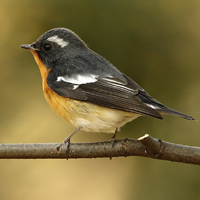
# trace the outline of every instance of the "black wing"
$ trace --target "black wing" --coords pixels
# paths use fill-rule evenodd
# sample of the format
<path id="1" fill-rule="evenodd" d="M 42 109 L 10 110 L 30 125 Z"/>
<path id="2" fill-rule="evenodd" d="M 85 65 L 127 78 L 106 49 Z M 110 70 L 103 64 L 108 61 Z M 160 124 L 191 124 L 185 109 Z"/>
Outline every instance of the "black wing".
<path id="1" fill-rule="evenodd" d="M 129 78 L 124 75 L 124 77 L 127 82 L 125 82 L 117 78 L 107 77 L 102 77 L 98 78 L 95 82 L 82 84 L 78 84 L 67 82 L 67 80 L 63 80 L 48 82 L 49 87 L 56 93 L 64 97 L 72 98 L 76 100 L 85 101 L 109 108 L 120 110 L 128 112 L 135 113 L 152 117 L 162 119 L 160 113 L 150 107 L 143 102 L 140 97 L 140 91 L 147 95 L 144 90 L 133 81 Z"/>
<path id="2" fill-rule="evenodd" d="M 138 95 L 137 95 L 142 101 L 145 104 L 156 110 L 156 111 L 160 113 L 164 113 L 173 115 L 177 116 L 190 120 L 196 120 L 192 117 L 187 115 L 170 108 L 167 107 L 161 103 L 157 100 L 152 97 L 142 88 L 135 82 L 130 78 L 123 74 L 127 81 L 131 86 L 136 86 L 134 87 L 138 88 Z"/>

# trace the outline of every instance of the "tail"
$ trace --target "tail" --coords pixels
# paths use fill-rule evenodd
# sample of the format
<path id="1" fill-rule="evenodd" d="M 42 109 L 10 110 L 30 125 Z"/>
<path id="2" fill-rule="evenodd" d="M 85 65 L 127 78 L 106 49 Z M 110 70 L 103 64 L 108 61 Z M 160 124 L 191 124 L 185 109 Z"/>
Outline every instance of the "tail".
<path id="1" fill-rule="evenodd" d="M 182 118 L 189 120 L 195 120 L 194 118 L 190 116 L 177 111 L 167 107 L 166 106 L 162 104 L 158 101 L 147 94 L 146 92 L 142 91 L 138 96 L 143 102 L 144 103 L 151 108 L 156 111 L 160 113 L 161 114 L 168 114 L 181 117 Z"/>
<path id="2" fill-rule="evenodd" d="M 161 114 L 168 114 L 178 116 L 185 119 L 190 120 L 196 120 L 192 117 L 187 115 L 172 109 L 167 107 L 161 103 L 157 100 L 152 97 L 142 88 L 135 82 L 131 79 L 125 75 L 123 74 L 128 83 L 129 84 L 135 88 L 133 89 L 137 88 L 138 92 L 137 96 L 141 101 L 153 110 L 156 111 Z M 162 117 L 158 115 L 154 115 L 151 117 L 159 118 L 157 119 L 162 119 Z"/>
<path id="3" fill-rule="evenodd" d="M 157 109 L 158 112 L 162 114 L 168 114 L 176 116 L 189 120 L 196 120 L 194 118 L 190 116 L 177 111 L 167 107 L 163 107 L 165 108 L 161 108 Z"/>

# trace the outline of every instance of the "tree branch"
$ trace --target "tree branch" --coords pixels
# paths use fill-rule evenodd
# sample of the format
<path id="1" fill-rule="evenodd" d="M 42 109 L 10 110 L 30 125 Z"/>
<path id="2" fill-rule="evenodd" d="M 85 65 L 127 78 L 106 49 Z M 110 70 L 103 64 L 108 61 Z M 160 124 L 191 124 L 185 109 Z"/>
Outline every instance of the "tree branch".
<path id="1" fill-rule="evenodd" d="M 133 139 L 128 139 L 116 140 L 113 147 L 112 146 L 111 142 L 81 143 L 71 143 L 69 148 L 67 151 L 66 146 L 62 146 L 61 150 L 57 152 L 58 143 L 30 144 L 0 144 L 0 159 L 34 159 L 55 158 L 59 159 L 86 158 L 102 158 L 106 157 L 110 158 L 124 156 L 122 157 L 133 156 L 140 156 L 164 160 L 194 164 L 200 165 L 200 148 L 170 143 L 155 139 L 148 135 L 145 135 L 137 140 Z"/>

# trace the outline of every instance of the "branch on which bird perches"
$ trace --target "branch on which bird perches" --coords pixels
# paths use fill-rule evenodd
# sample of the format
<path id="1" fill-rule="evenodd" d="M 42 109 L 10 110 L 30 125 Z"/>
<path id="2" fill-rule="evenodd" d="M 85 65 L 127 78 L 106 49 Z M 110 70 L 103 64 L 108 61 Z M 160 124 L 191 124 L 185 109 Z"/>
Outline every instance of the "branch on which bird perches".
<path id="1" fill-rule="evenodd" d="M 145 136 L 139 138 L 138 140 L 134 139 L 128 139 L 116 140 L 113 147 L 111 142 L 81 143 L 71 143 L 68 149 L 64 145 L 58 152 L 57 147 L 61 144 L 55 143 L 50 143 L 28 144 L 0 144 L 0 159 L 57 159 L 88 158 L 105 158 L 135 156 L 139 156 L 172 161 L 200 165 L 200 147 L 194 147 L 176 144 L 170 143 L 160 140 L 154 138 L 146 134 Z"/>

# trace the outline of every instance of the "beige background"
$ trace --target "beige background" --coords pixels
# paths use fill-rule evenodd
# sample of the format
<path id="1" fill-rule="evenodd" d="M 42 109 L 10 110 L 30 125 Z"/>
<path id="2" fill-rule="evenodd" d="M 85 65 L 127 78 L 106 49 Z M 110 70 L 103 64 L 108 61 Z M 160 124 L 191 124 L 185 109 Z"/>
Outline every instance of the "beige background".
<path id="1" fill-rule="evenodd" d="M 96 1 L 88 0 L 67 1 L 39 0 L 32 1 L 23 0 L 19 1 L 1 0 L 0 5 L 0 96 L 0 143 L 27 143 L 60 142 L 71 133 L 74 129 L 52 111 L 43 97 L 40 74 L 32 55 L 28 52 L 19 48 L 21 44 L 31 43 L 47 30 L 56 27 L 67 27 L 74 31 L 94 50 L 106 58 L 122 71 L 131 77 L 151 95 L 166 105 L 200 119 L 200 79 L 200 2 L 195 0 L 189 1 L 177 1 L 173 0 L 163 1 L 114 1 L 100 0 Z M 200 195 L 200 167 L 196 166 L 137 157 L 100 159 L 54 160 L 0 160 L 0 200 L 10 199 L 17 200 L 27 199 L 31 200 L 46 199 L 67 199 L 100 200 L 104 199 L 115 200 L 143 199 L 156 200 L 198 199 Z M 200 123 L 193 121 L 188 121 L 174 116 L 165 116 L 163 121 L 142 117 L 126 125 L 118 135 L 118 139 L 128 137 L 137 138 L 147 133 L 153 136 L 170 142 L 195 146 L 200 146 Z M 72 142 L 106 141 L 110 139 L 111 135 L 100 133 L 91 133 L 79 132 L 73 137 Z"/>

